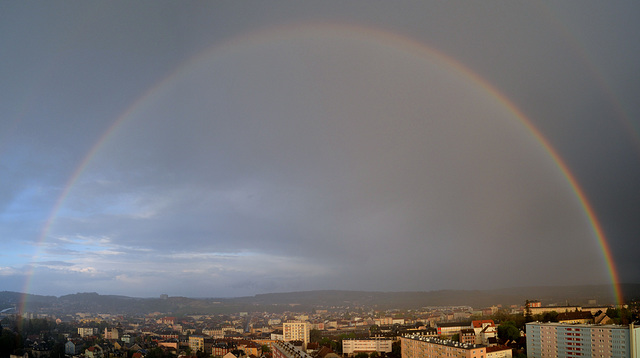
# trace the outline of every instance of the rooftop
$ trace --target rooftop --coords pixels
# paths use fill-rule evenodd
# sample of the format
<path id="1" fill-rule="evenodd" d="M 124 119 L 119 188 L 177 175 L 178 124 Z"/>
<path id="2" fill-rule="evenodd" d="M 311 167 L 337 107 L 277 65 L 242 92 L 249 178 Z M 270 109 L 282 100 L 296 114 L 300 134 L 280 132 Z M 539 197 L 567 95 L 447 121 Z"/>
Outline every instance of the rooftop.
<path id="1" fill-rule="evenodd" d="M 472 349 L 483 348 L 486 346 L 479 344 L 473 344 L 461 343 L 456 341 L 448 340 L 441 339 L 433 337 L 428 337 L 416 335 L 405 335 L 404 338 L 421 341 L 436 344 L 452 347 L 463 349 Z"/>
<path id="2" fill-rule="evenodd" d="M 535 321 L 537 322 L 530 322 L 525 325 L 541 325 L 550 326 L 580 328 L 589 328 L 587 329 L 595 328 L 599 328 L 622 329 L 627 329 L 630 327 L 627 325 L 603 324 L 599 324 L 571 323 L 549 322 L 541 322 Z M 640 329 L 640 326 L 635 326 L 634 329 Z"/>

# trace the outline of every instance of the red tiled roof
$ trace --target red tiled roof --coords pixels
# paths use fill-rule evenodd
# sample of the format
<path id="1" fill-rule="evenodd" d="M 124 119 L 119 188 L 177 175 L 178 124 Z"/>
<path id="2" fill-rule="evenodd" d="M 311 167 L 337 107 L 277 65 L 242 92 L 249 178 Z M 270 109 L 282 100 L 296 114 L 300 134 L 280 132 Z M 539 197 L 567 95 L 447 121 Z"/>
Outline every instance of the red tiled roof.
<path id="1" fill-rule="evenodd" d="M 482 328 L 483 324 L 489 323 L 491 327 L 492 326 L 495 326 L 495 324 L 493 320 L 473 320 L 472 323 L 474 328 Z"/>

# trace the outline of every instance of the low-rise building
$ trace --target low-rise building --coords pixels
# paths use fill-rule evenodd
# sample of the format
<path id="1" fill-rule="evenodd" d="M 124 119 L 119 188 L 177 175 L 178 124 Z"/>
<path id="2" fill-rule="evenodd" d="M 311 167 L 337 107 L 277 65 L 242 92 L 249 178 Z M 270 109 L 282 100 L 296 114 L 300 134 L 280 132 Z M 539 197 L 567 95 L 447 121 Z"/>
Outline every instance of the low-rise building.
<path id="1" fill-rule="evenodd" d="M 495 346 L 491 347 L 487 347 L 486 350 L 486 357 L 489 358 L 512 358 L 513 356 L 513 349 L 509 347 L 505 346 Z"/>
<path id="2" fill-rule="evenodd" d="M 443 323 L 438 323 L 436 329 L 437 327 L 437 335 L 445 337 L 451 337 L 455 334 L 459 334 L 462 329 L 473 328 L 471 322 L 447 322 Z"/>
<path id="3" fill-rule="evenodd" d="M 573 312 L 565 312 L 558 314 L 557 319 L 559 323 L 577 324 L 580 323 L 585 324 L 594 323 L 594 317 L 590 311 L 575 311 Z"/>
<path id="4" fill-rule="evenodd" d="M 497 328 L 493 320 L 475 320 L 471 322 L 475 333 L 475 343 L 489 346 L 497 337 Z"/>
<path id="5" fill-rule="evenodd" d="M 86 358 L 102 358 L 104 357 L 104 353 L 102 348 L 98 345 L 93 345 L 95 346 L 88 347 L 84 352 Z"/>
<path id="6" fill-rule="evenodd" d="M 65 354 L 67 355 L 74 356 L 80 354 L 83 350 L 84 345 L 84 341 L 75 339 L 77 340 L 68 340 L 65 344 Z"/>
<path id="7" fill-rule="evenodd" d="M 459 339 L 461 343 L 468 344 L 475 344 L 476 342 L 476 337 L 475 330 L 471 328 L 468 328 L 460 330 Z"/>
<path id="8" fill-rule="evenodd" d="M 379 353 L 390 353 L 392 350 L 392 346 L 393 340 L 389 339 L 344 339 L 342 342 L 343 353 L 351 355 L 363 352 L 366 353 L 378 352 Z"/>

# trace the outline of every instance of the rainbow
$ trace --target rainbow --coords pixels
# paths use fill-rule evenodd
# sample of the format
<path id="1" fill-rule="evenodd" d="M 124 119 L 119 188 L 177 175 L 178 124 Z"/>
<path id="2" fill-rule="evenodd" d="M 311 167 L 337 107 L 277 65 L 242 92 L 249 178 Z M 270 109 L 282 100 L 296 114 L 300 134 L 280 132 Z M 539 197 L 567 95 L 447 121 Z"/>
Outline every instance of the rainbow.
<path id="1" fill-rule="evenodd" d="M 593 208 L 583 190 L 569 168 L 551 144 L 520 109 L 502 93 L 484 78 L 450 56 L 415 39 L 383 29 L 362 26 L 331 23 L 301 23 L 255 31 L 240 35 L 200 53 L 179 65 L 171 72 L 144 92 L 124 110 L 105 131 L 87 153 L 67 181 L 44 224 L 38 239 L 37 251 L 48 236 L 58 213 L 76 182 L 105 142 L 115 133 L 122 123 L 133 117 L 159 92 L 193 65 L 210 56 L 230 50 L 239 45 L 263 44 L 270 41 L 302 36 L 311 32 L 322 32 L 338 37 L 348 36 L 371 41 L 376 41 L 423 58 L 436 59 L 488 93 L 519 120 L 547 152 L 568 182 L 584 211 L 604 256 L 612 284 L 616 302 L 621 304 L 623 299 L 619 278 L 607 239 Z M 26 295 L 29 290 L 35 265 L 32 266 L 26 278 L 23 291 Z M 19 312 L 24 312 L 26 301 L 24 297 L 19 307 Z M 40 252 L 36 252 L 33 261 L 37 261 Z"/>

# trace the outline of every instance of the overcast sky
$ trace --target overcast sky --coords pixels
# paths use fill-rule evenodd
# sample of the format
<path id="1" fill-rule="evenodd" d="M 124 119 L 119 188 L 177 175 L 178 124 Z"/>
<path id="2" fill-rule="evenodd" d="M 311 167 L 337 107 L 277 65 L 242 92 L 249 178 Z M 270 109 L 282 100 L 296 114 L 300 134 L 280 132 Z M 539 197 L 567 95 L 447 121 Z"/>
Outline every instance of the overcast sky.
<path id="1" fill-rule="evenodd" d="M 387 291 L 496 288 L 534 285 L 611 284 L 608 260 L 587 212 L 567 174 L 574 176 L 602 227 L 621 281 L 640 284 L 640 40 L 640 5 L 637 1 L 483 2 L 374 1 L 260 2 L 66 1 L 28 2 L 2 1 L 0 7 L 0 289 L 58 296 L 82 291 L 153 298 L 163 293 L 194 297 L 235 297 L 270 292 L 327 289 Z"/>

